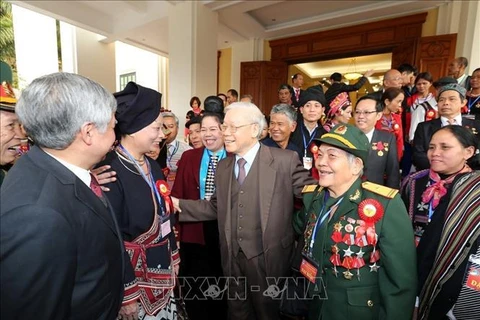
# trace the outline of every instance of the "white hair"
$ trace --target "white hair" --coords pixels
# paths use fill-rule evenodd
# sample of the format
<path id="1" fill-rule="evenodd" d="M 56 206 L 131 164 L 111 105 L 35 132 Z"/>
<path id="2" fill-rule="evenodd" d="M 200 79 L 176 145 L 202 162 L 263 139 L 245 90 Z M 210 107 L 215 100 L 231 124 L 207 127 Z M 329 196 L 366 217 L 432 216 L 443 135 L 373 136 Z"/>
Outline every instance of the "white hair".
<path id="1" fill-rule="evenodd" d="M 23 91 L 16 106 L 16 113 L 27 132 L 37 146 L 60 150 L 67 148 L 75 139 L 82 126 L 86 123 L 93 123 L 101 133 L 106 132 L 108 125 L 112 118 L 112 114 L 116 111 L 116 101 L 112 94 L 99 84 L 85 77 L 69 73 L 54 73 L 36 79 Z"/>
<path id="2" fill-rule="evenodd" d="M 263 129 L 267 124 L 265 117 L 258 107 L 254 104 L 249 102 L 235 102 L 225 107 L 225 115 L 229 111 L 235 109 L 244 109 L 245 113 L 244 115 L 246 119 L 250 120 L 250 123 L 258 125 L 258 130 L 257 139 L 260 139 Z"/>

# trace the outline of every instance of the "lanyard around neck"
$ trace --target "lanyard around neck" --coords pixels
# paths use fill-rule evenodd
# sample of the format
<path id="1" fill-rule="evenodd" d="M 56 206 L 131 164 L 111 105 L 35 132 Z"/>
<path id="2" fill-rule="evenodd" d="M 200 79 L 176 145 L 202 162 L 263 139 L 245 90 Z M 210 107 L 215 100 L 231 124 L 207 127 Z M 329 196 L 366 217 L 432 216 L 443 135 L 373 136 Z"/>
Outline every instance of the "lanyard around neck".
<path id="1" fill-rule="evenodd" d="M 132 155 L 120 144 L 119 146 L 120 150 L 124 153 L 135 166 L 145 181 L 149 186 L 154 193 L 159 203 L 162 212 L 162 216 L 166 215 L 165 214 L 164 209 L 162 205 L 162 202 L 161 197 L 157 188 L 154 181 L 152 172 L 151 171 L 151 167 L 149 162 L 147 158 L 145 162 L 147 166 L 148 176 L 144 173 L 142 168 L 141 167 Z"/>

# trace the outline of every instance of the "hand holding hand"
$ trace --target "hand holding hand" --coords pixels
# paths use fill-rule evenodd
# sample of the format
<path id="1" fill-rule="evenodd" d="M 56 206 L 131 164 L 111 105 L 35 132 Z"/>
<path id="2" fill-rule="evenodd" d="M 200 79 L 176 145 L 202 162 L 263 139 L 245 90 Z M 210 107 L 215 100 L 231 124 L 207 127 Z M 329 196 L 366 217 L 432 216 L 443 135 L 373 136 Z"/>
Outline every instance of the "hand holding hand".
<path id="1" fill-rule="evenodd" d="M 138 320 L 138 304 L 136 300 L 126 305 L 122 306 L 120 310 L 117 318 L 123 320 Z"/>
<path id="2" fill-rule="evenodd" d="M 181 212 L 180 206 L 179 203 L 179 199 L 174 197 L 171 197 L 175 210 L 175 211 L 180 212 Z"/>
<path id="3" fill-rule="evenodd" d="M 98 168 L 92 169 L 91 172 L 93 174 L 97 177 L 97 180 L 99 184 L 104 192 L 110 191 L 110 189 L 102 185 L 117 181 L 116 180 L 116 172 L 112 170 L 113 171 L 106 171 L 111 169 L 111 166 L 107 165 L 105 165 Z"/>

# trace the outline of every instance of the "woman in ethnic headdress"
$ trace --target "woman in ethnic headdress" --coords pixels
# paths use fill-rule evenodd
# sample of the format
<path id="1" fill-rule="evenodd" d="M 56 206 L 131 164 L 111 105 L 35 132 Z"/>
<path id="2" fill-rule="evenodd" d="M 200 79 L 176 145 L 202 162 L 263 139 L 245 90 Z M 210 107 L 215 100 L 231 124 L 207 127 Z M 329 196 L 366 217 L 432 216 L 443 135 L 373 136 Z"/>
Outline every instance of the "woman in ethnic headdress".
<path id="1" fill-rule="evenodd" d="M 474 134 L 468 129 L 462 126 L 448 125 L 438 130 L 432 137 L 427 155 L 430 163 L 430 168 L 411 174 L 404 182 L 401 189 L 402 197 L 412 220 L 417 248 L 417 263 L 419 282 L 419 293 L 426 284 L 428 276 L 436 267 L 434 262 L 437 255 L 442 231 L 446 222 L 446 217 L 450 215 L 451 206 L 448 202 L 460 200 L 451 197 L 454 183 L 464 175 L 472 172 L 472 168 L 477 169 L 479 164 L 478 143 Z M 454 300 L 446 301 L 442 298 L 436 302 L 430 301 L 435 307 L 428 311 L 433 315 L 424 319 L 446 319 L 446 313 L 452 308 Z M 451 284 L 451 289 L 458 294 L 462 282 L 457 279 Z M 459 239 L 465 235 L 457 235 Z M 457 276 L 463 276 L 463 272 Z M 450 249 L 458 250 L 452 247 Z M 457 288 L 456 292 L 453 288 Z"/>
<path id="2" fill-rule="evenodd" d="M 325 122 L 323 126 L 326 131 L 328 132 L 336 125 L 340 123 L 349 123 L 352 116 L 352 104 L 347 93 L 346 92 L 342 92 L 335 97 L 329 104 L 329 110 L 327 113 Z"/>
<path id="3" fill-rule="evenodd" d="M 384 108 L 382 116 L 377 122 L 375 126 L 376 129 L 386 131 L 391 133 L 395 135 L 397 147 L 397 152 L 398 160 L 400 161 L 403 155 L 403 130 L 402 126 L 401 115 L 398 113 L 401 108 L 405 96 L 403 90 L 396 88 L 393 87 L 386 89 L 382 96 L 382 101 L 384 105 Z"/>
<path id="4" fill-rule="evenodd" d="M 118 122 L 116 127 L 119 143 L 115 150 L 109 153 L 102 165 L 108 164 L 116 173 L 117 181 L 106 186 L 111 190 L 106 193 L 115 213 L 131 263 L 126 266 L 124 281 L 125 288 L 123 304 L 118 317 L 125 320 L 136 319 L 176 319 L 176 308 L 173 290 L 180 260 L 173 230 L 174 218 L 168 187 L 161 169 L 157 162 L 145 156 L 149 152 L 165 137 L 162 131 L 163 121 L 160 111 L 161 94 L 154 90 L 129 82 L 123 91 L 114 94 L 118 105 L 115 117 Z"/>

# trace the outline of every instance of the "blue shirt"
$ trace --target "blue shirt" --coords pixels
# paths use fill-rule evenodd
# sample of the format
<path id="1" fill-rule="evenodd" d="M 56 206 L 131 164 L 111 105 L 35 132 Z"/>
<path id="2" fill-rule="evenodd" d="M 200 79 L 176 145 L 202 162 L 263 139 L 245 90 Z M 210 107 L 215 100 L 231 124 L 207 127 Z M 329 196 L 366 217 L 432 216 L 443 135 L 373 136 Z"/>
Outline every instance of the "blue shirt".
<path id="1" fill-rule="evenodd" d="M 208 167 L 210 162 L 210 158 L 213 154 L 211 151 L 205 148 L 203 154 L 200 166 L 199 178 L 200 182 L 200 197 L 201 199 L 205 199 L 205 187 L 207 175 Z M 218 161 L 219 161 L 225 158 L 227 154 L 224 148 L 216 153 L 218 157 Z"/>

